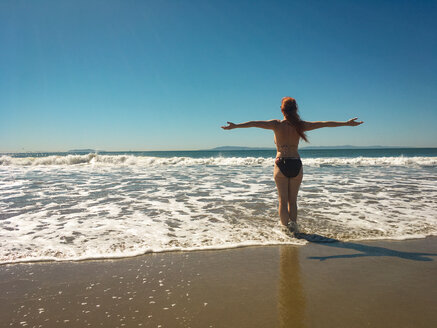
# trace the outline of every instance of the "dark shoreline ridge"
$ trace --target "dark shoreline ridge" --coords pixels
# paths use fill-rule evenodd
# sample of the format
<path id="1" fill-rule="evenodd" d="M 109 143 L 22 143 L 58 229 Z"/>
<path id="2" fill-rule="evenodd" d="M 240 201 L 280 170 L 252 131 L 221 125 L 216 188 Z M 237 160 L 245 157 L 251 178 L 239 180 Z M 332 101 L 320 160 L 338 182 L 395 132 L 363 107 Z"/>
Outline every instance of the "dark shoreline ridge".
<path id="1" fill-rule="evenodd" d="M 72 149 L 74 150 L 69 150 L 66 152 L 71 153 L 92 153 L 101 151 L 103 150 L 87 149 Z"/>
<path id="2" fill-rule="evenodd" d="M 211 152 L 227 151 L 231 152 L 236 151 L 275 151 L 277 148 L 261 147 L 225 146 L 208 149 L 184 150 L 114 150 L 108 151 L 104 150 L 84 149 L 78 149 L 66 151 L 39 151 L 17 152 L 0 152 L 0 156 L 5 155 L 31 155 L 35 154 L 39 155 L 43 154 L 48 155 L 54 155 L 77 154 L 83 155 L 92 153 L 95 154 L 122 154 L 155 153 L 188 153 Z M 300 151 L 345 150 L 399 150 L 403 149 L 408 150 L 429 150 L 436 151 L 437 147 L 413 147 L 391 146 L 308 146 L 299 148 Z"/>
<path id="3" fill-rule="evenodd" d="M 416 148 L 421 148 L 425 149 L 430 148 L 437 148 L 437 147 L 417 147 L 395 146 L 382 146 L 380 145 L 364 146 L 340 145 L 338 146 L 307 146 L 299 147 L 300 150 L 306 150 L 304 149 L 314 150 L 318 150 L 327 149 L 331 150 L 340 149 L 390 149 L 404 148 L 407 149 L 411 148 L 415 149 Z M 235 146 L 221 146 L 209 149 L 205 149 L 204 151 L 211 150 L 211 151 L 226 150 L 277 150 L 273 147 L 257 147 Z"/>

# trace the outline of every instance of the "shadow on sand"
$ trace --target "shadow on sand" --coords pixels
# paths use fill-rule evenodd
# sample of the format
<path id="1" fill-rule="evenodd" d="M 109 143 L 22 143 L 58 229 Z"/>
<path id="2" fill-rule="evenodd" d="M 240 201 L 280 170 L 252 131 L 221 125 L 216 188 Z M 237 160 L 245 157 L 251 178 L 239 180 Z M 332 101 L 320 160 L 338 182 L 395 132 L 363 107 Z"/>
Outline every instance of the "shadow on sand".
<path id="1" fill-rule="evenodd" d="M 417 261 L 434 261 L 430 256 L 437 256 L 437 253 L 425 253 L 409 252 L 399 251 L 377 246 L 371 246 L 362 244 L 347 242 L 343 242 L 339 240 L 315 234 L 297 233 L 293 236 L 298 239 L 303 239 L 313 243 L 318 243 L 326 246 L 346 249 L 350 249 L 361 252 L 356 254 L 335 255 L 331 256 L 311 257 L 307 257 L 310 259 L 317 259 L 321 261 L 330 259 L 347 258 L 354 258 L 372 256 L 388 256 Z"/>

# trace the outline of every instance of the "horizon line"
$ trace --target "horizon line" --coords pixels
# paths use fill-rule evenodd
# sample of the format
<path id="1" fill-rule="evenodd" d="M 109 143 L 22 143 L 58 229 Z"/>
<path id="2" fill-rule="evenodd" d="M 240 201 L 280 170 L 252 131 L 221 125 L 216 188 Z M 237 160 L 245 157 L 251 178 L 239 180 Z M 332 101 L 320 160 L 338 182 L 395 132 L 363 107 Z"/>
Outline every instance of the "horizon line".
<path id="1" fill-rule="evenodd" d="M 218 146 L 218 147 L 203 149 L 178 149 L 156 150 L 110 150 L 85 148 L 81 149 L 61 150 L 56 150 L 46 151 L 42 150 L 30 151 L 0 151 L 0 154 L 14 154 L 37 153 L 87 153 L 110 152 L 159 152 L 192 151 L 228 151 L 251 150 L 276 150 L 276 148 L 270 147 L 261 147 L 239 146 Z M 308 148 L 312 149 L 313 148 L 347 149 L 347 148 L 352 149 L 356 148 L 365 149 L 382 148 L 386 149 L 407 148 L 437 148 L 437 146 L 389 146 L 375 145 L 363 146 L 341 145 L 337 145 L 333 146 L 305 146 L 297 148 L 301 150 Z M 246 148 L 244 149 L 219 149 L 222 148 L 227 148 L 225 147 L 234 148 Z"/>

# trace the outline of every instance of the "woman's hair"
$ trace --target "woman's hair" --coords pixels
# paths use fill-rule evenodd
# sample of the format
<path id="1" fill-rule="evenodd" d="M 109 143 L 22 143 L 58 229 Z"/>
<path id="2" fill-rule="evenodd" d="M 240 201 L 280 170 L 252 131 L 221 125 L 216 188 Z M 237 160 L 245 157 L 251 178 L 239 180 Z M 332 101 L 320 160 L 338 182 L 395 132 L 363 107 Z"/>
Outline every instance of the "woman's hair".
<path id="1" fill-rule="evenodd" d="M 291 123 L 296 129 L 297 132 L 301 138 L 307 142 L 308 142 L 308 140 L 305 132 L 304 131 L 304 124 L 300 117 L 298 113 L 298 107 L 295 99 L 290 97 L 285 97 L 283 98 L 282 99 L 281 110 L 287 121 Z"/>

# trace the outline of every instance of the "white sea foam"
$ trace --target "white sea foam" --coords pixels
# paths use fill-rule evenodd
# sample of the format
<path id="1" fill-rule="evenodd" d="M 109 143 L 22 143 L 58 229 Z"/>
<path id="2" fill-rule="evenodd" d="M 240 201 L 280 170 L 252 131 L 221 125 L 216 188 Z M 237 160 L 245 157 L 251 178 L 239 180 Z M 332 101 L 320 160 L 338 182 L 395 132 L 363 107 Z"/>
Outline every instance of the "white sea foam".
<path id="1" fill-rule="evenodd" d="M 89 155 L 49 156 L 44 158 L 20 159 L 2 156 L 0 170 L 0 263 L 42 260 L 75 260 L 91 258 L 107 258 L 131 256 L 149 252 L 182 250 L 218 249 L 251 245 L 300 244 L 305 242 L 286 235 L 279 226 L 277 212 L 277 192 L 272 178 L 273 158 L 201 158 L 177 157 L 168 158 L 102 155 Z M 299 197 L 299 221 L 303 231 L 346 240 L 356 240 L 382 238 L 394 239 L 415 238 L 437 234 L 437 170 L 435 157 L 367 157 L 363 158 L 328 158 L 304 159 L 304 178 Z"/>
<path id="2" fill-rule="evenodd" d="M 55 165 L 59 166 L 72 165 L 97 165 L 118 166 L 122 165 L 137 166 L 148 166 L 171 165 L 180 166 L 203 165 L 232 166 L 251 166 L 256 165 L 267 166 L 271 166 L 273 158 L 255 157 L 210 157 L 204 158 L 182 157 L 159 157 L 145 156 L 123 155 L 102 155 L 90 153 L 85 155 L 48 156 L 40 157 L 13 157 L 6 155 L 0 156 L 0 166 L 40 166 Z M 311 158 L 303 158 L 303 164 L 311 166 L 352 166 L 356 167 L 363 166 L 383 166 L 430 167 L 437 166 L 437 157 L 427 157 L 417 156 L 413 157 L 396 156 L 392 157 L 357 157 L 353 158 L 335 157 Z"/>

